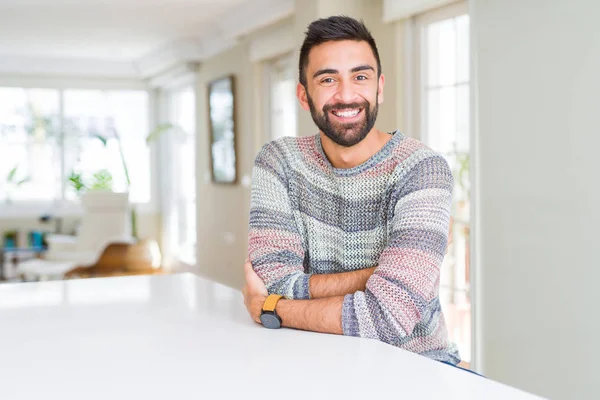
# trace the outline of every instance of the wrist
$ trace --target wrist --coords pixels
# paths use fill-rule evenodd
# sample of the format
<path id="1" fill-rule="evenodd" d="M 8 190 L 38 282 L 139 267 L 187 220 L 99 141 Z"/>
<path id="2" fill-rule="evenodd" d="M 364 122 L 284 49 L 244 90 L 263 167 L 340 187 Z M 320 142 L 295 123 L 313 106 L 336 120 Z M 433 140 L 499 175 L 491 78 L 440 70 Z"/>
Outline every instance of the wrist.
<path id="1" fill-rule="evenodd" d="M 364 285 L 363 292 L 366 288 L 366 284 L 367 282 L 373 274 L 377 267 L 372 267 L 364 270 Z"/>
<path id="2" fill-rule="evenodd" d="M 289 315 L 287 311 L 289 308 L 290 304 L 293 300 L 286 299 L 282 298 L 282 299 L 278 301 L 276 308 L 276 312 L 279 316 L 281 319 L 281 326 L 284 327 L 289 327 L 291 326 L 285 322 L 288 322 L 284 316 Z"/>
<path id="3" fill-rule="evenodd" d="M 272 294 L 267 297 L 263 303 L 259 317 L 260 322 L 264 327 L 272 329 L 276 329 L 282 327 L 282 319 L 278 314 L 276 309 L 279 302 L 282 298 L 282 295 Z"/>

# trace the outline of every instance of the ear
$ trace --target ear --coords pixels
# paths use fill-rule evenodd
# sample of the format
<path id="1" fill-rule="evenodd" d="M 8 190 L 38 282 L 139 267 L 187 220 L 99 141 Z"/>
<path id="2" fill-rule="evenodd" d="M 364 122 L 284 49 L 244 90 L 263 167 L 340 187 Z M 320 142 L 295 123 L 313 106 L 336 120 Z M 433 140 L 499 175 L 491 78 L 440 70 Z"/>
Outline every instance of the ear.
<path id="1" fill-rule="evenodd" d="M 384 100 L 383 91 L 384 84 L 385 82 L 385 78 L 383 74 L 381 74 L 378 81 L 378 104 L 382 104 Z"/>
<path id="2" fill-rule="evenodd" d="M 297 83 L 297 96 L 299 100 L 301 107 L 305 110 L 310 112 L 310 108 L 308 103 L 308 99 L 305 87 L 301 83 Z"/>

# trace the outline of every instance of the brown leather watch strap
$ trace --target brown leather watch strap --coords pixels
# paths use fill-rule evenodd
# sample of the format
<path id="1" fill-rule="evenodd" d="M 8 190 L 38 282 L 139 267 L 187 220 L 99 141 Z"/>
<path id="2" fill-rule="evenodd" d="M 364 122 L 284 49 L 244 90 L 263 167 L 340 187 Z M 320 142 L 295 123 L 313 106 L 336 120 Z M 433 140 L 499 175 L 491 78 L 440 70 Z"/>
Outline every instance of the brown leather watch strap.
<path id="1" fill-rule="evenodd" d="M 262 309 L 264 311 L 275 311 L 275 310 L 277 303 L 282 297 L 281 295 L 274 294 L 270 294 L 267 298 L 264 303 Z"/>

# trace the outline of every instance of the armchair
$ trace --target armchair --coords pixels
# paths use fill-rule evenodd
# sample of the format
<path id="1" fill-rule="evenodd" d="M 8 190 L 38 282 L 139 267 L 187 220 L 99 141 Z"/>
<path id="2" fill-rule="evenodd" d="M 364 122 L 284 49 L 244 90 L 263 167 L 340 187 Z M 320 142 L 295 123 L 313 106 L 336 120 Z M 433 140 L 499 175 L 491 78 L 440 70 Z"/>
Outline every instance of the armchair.
<path id="1" fill-rule="evenodd" d="M 48 250 L 42 259 L 36 259 L 25 261 L 18 266 L 17 273 L 27 280 L 52 279 L 62 279 L 65 273 L 77 267 L 96 264 L 103 250 L 111 243 L 133 243 L 128 211 L 129 207 L 128 194 L 109 192 L 93 191 L 83 194 L 82 201 L 84 211 L 79 229 L 76 236 L 62 235 L 51 235 L 47 238 Z"/>

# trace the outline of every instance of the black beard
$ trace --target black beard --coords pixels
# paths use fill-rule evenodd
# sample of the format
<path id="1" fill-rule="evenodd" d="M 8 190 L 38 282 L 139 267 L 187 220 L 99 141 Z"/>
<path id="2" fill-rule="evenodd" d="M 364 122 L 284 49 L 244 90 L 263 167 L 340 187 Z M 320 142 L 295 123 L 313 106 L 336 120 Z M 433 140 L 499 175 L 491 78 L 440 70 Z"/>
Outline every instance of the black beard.
<path id="1" fill-rule="evenodd" d="M 318 113 L 311 98 L 307 92 L 307 98 L 312 118 L 319 129 L 329 138 L 334 142 L 345 147 L 351 147 L 362 141 L 368 134 L 374 126 L 378 112 L 378 93 L 376 96 L 376 101 L 372 110 L 369 102 L 355 103 L 345 104 L 339 103 L 331 105 L 327 105 L 323 107 L 322 113 Z M 366 116 L 364 119 L 353 123 L 334 125 L 329 118 L 329 112 L 332 110 L 357 109 L 362 109 Z"/>

